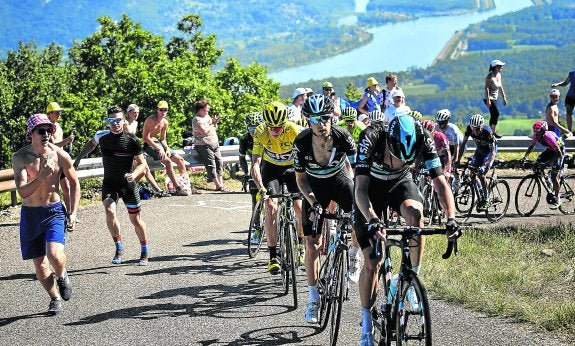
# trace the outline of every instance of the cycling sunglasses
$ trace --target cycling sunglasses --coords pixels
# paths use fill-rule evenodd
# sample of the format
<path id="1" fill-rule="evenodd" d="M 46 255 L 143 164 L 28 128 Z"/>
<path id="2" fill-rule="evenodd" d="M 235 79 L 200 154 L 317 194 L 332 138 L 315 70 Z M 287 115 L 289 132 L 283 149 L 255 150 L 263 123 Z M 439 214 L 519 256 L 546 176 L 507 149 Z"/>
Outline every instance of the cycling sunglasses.
<path id="1" fill-rule="evenodd" d="M 320 123 L 321 122 L 322 124 L 326 124 L 330 121 L 331 117 L 330 115 L 319 115 L 317 116 L 310 116 L 309 118 L 309 122 L 312 124 L 316 125 Z"/>
<path id="2" fill-rule="evenodd" d="M 106 121 L 108 124 L 119 124 L 122 120 L 123 122 L 123 118 L 107 118 Z"/>

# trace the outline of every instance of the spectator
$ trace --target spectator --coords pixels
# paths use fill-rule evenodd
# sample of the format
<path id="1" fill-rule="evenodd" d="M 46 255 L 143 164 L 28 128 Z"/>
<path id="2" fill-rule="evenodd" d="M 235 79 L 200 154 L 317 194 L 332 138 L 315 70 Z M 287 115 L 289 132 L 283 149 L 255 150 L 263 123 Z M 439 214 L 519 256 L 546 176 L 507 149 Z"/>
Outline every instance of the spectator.
<path id="1" fill-rule="evenodd" d="M 394 74 L 388 74 L 385 79 L 386 81 L 386 87 L 382 90 L 383 95 L 382 99 L 383 103 L 381 108 L 385 111 L 389 106 L 393 105 L 393 99 L 391 95 L 392 91 L 395 90 L 400 89 L 397 87 L 398 81 L 398 77 Z"/>
<path id="2" fill-rule="evenodd" d="M 572 120 L 573 110 L 575 106 L 575 69 L 568 72 L 568 74 L 564 81 L 556 83 L 551 84 L 551 88 L 554 88 L 562 86 L 570 85 L 565 98 L 566 115 L 567 129 L 572 132 Z"/>
<path id="3" fill-rule="evenodd" d="M 507 105 L 507 98 L 503 86 L 501 72 L 505 63 L 498 59 L 491 61 L 489 71 L 485 79 L 484 97 L 483 101 L 488 108 L 490 113 L 489 125 L 495 138 L 502 138 L 496 131 L 496 128 L 500 114 L 497 103 L 499 96 L 499 92 L 500 90 L 503 101 L 503 105 Z"/>
<path id="4" fill-rule="evenodd" d="M 295 122 L 302 118 L 301 112 L 303 103 L 304 103 L 308 96 L 308 89 L 310 90 L 312 89 L 300 87 L 295 89 L 292 98 L 292 104 L 288 108 L 288 113 L 289 117 L 288 120 Z"/>
<path id="5" fill-rule="evenodd" d="M 22 205 L 20 223 L 20 239 L 22 256 L 25 261 L 32 258 L 37 278 L 51 298 L 48 311 L 49 315 L 57 315 L 61 310 L 61 300 L 70 300 L 72 291 L 66 268 L 67 259 L 64 250 L 67 236 L 66 231 L 71 232 L 75 229 L 76 213 L 80 198 L 80 185 L 69 155 L 60 148 L 49 142 L 49 138 L 56 130 L 56 126 L 43 114 L 35 114 L 27 120 L 27 138 L 32 143 L 14 153 L 12 160 L 16 188 L 22 199 Z M 57 186 L 61 171 L 70 182 L 71 208 L 66 210 L 60 201 Z"/>
<path id="6" fill-rule="evenodd" d="M 322 92 L 325 96 L 329 96 L 334 102 L 334 106 L 333 117 L 335 118 L 334 123 L 337 123 L 338 120 L 341 115 L 341 101 L 339 96 L 338 98 L 331 82 L 325 81 L 327 82 L 322 83 Z"/>
<path id="7" fill-rule="evenodd" d="M 560 93 L 558 89 L 552 89 L 549 94 L 550 100 L 546 107 L 546 122 L 548 126 L 548 130 L 554 132 L 557 136 L 561 136 L 562 133 L 569 137 L 571 136 L 571 132 L 566 128 L 559 123 L 558 116 L 559 113 L 558 104 L 560 96 Z"/>
<path id="8" fill-rule="evenodd" d="M 216 191 L 229 192 L 225 187 L 223 181 L 223 163 L 219 147 L 218 137 L 216 132 L 220 116 L 216 114 L 213 118 L 209 116 L 210 106 L 206 99 L 201 99 L 196 102 L 195 107 L 196 114 L 192 120 L 192 129 L 194 140 L 195 149 L 204 163 L 207 173 L 208 181 L 215 183 Z"/>
<path id="9" fill-rule="evenodd" d="M 380 105 L 382 96 L 378 81 L 373 77 L 369 77 L 367 80 L 367 86 L 364 91 L 364 95 L 360 101 L 358 108 L 358 112 L 369 116 L 370 112 L 376 109 L 381 109 Z"/>
<path id="10" fill-rule="evenodd" d="M 391 96 L 393 100 L 393 104 L 386 109 L 384 113 L 383 123 L 386 125 L 390 123 L 392 119 L 396 117 L 396 114 L 411 113 L 411 109 L 406 105 L 405 96 L 402 89 L 395 89 L 391 92 Z"/>

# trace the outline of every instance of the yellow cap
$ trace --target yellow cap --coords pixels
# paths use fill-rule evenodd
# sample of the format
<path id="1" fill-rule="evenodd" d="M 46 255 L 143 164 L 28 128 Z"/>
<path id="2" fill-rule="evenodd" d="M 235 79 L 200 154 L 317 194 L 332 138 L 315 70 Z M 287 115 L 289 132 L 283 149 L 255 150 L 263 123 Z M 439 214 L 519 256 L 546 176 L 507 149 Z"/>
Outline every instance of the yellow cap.
<path id="1" fill-rule="evenodd" d="M 370 87 L 374 85 L 378 85 L 379 84 L 377 80 L 373 77 L 369 77 L 367 80 L 367 87 Z"/>
<path id="2" fill-rule="evenodd" d="M 168 105 L 168 103 L 166 101 L 162 100 L 163 101 L 159 101 L 157 105 L 157 108 L 169 108 Z"/>
<path id="3" fill-rule="evenodd" d="M 50 103 L 49 103 L 46 109 L 46 113 L 49 114 L 50 112 L 57 111 L 61 111 L 63 110 L 59 105 L 57 102 L 52 102 Z"/>

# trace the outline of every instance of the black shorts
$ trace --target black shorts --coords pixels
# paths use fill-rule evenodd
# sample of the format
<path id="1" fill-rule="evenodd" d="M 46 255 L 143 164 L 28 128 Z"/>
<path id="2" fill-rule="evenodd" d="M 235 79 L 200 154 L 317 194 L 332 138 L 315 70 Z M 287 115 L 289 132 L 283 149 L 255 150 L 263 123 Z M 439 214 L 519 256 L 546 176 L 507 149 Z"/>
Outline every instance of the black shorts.
<path id="1" fill-rule="evenodd" d="M 344 212 L 348 212 L 352 211 L 353 202 L 354 198 L 353 193 L 353 180 L 346 170 L 342 170 L 339 174 L 329 178 L 316 178 L 308 176 L 308 180 L 317 201 L 321 204 L 322 208 L 326 209 L 331 201 L 335 201 Z M 306 237 L 312 234 L 312 223 L 309 219 L 312 210 L 306 199 L 304 199 L 302 210 L 306 212 L 302 218 L 302 222 L 303 232 Z M 322 219 L 320 219 L 318 224 L 322 224 Z"/>
<path id="2" fill-rule="evenodd" d="M 114 186 L 110 184 L 102 184 L 102 201 L 109 198 L 113 199 L 117 203 L 118 199 L 121 197 L 127 209 L 129 214 L 138 214 L 141 210 L 141 203 L 139 193 L 139 189 L 136 183 L 134 190 L 127 184 L 120 186 Z"/>
<path id="3" fill-rule="evenodd" d="M 393 180 L 385 181 L 371 177 L 370 180 L 368 193 L 370 202 L 376 214 L 381 218 L 386 207 L 389 206 L 398 213 L 400 210 L 400 205 L 405 201 L 410 199 L 422 203 L 423 199 L 418 188 L 412 178 L 412 174 L 408 172 L 407 174 L 397 180 Z M 366 220 L 361 212 L 358 208 L 354 208 L 354 226 L 356 235 L 361 248 L 364 249 L 370 246 L 370 242 L 367 233 L 367 222 L 370 220 Z"/>
<path id="4" fill-rule="evenodd" d="M 299 192 L 295 177 L 295 172 L 292 166 L 279 166 L 263 160 L 261 167 L 261 174 L 263 186 L 268 190 L 268 194 L 279 194 L 285 192 L 281 190 L 284 183 L 287 187 L 288 192 L 292 193 Z"/>
<path id="5" fill-rule="evenodd" d="M 548 148 L 547 148 L 537 157 L 537 162 L 547 164 L 545 165 L 550 166 L 553 171 L 558 172 L 563 171 L 563 166 L 564 156 L 561 155 L 561 153 Z"/>

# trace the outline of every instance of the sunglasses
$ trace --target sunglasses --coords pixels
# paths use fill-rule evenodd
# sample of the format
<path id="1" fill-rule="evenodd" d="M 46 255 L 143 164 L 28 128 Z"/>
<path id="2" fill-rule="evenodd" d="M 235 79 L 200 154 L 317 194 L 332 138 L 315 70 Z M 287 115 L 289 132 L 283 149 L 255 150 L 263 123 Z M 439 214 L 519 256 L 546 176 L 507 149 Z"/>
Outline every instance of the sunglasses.
<path id="1" fill-rule="evenodd" d="M 248 126 L 247 128 L 249 132 L 254 132 L 256 128 L 255 126 Z"/>
<path id="2" fill-rule="evenodd" d="M 158 109 L 162 112 L 167 112 L 168 110 L 168 108 L 160 108 Z"/>
<path id="3" fill-rule="evenodd" d="M 43 136 L 47 134 L 53 134 L 53 130 L 50 126 L 50 128 L 46 128 L 44 127 L 42 128 L 38 128 L 37 130 L 38 134 Z"/>
<path id="4" fill-rule="evenodd" d="M 331 117 L 332 116 L 326 115 L 321 115 L 317 116 L 310 116 L 309 118 L 309 122 L 314 125 L 316 125 L 320 123 L 321 122 L 322 124 L 326 124 L 330 121 Z"/>
<path id="5" fill-rule="evenodd" d="M 278 132 L 282 131 L 284 127 L 282 126 L 279 126 L 275 127 L 268 127 L 269 130 L 273 132 Z"/>
<path id="6" fill-rule="evenodd" d="M 107 118 L 106 121 L 109 124 L 118 124 L 123 121 L 123 118 Z"/>

